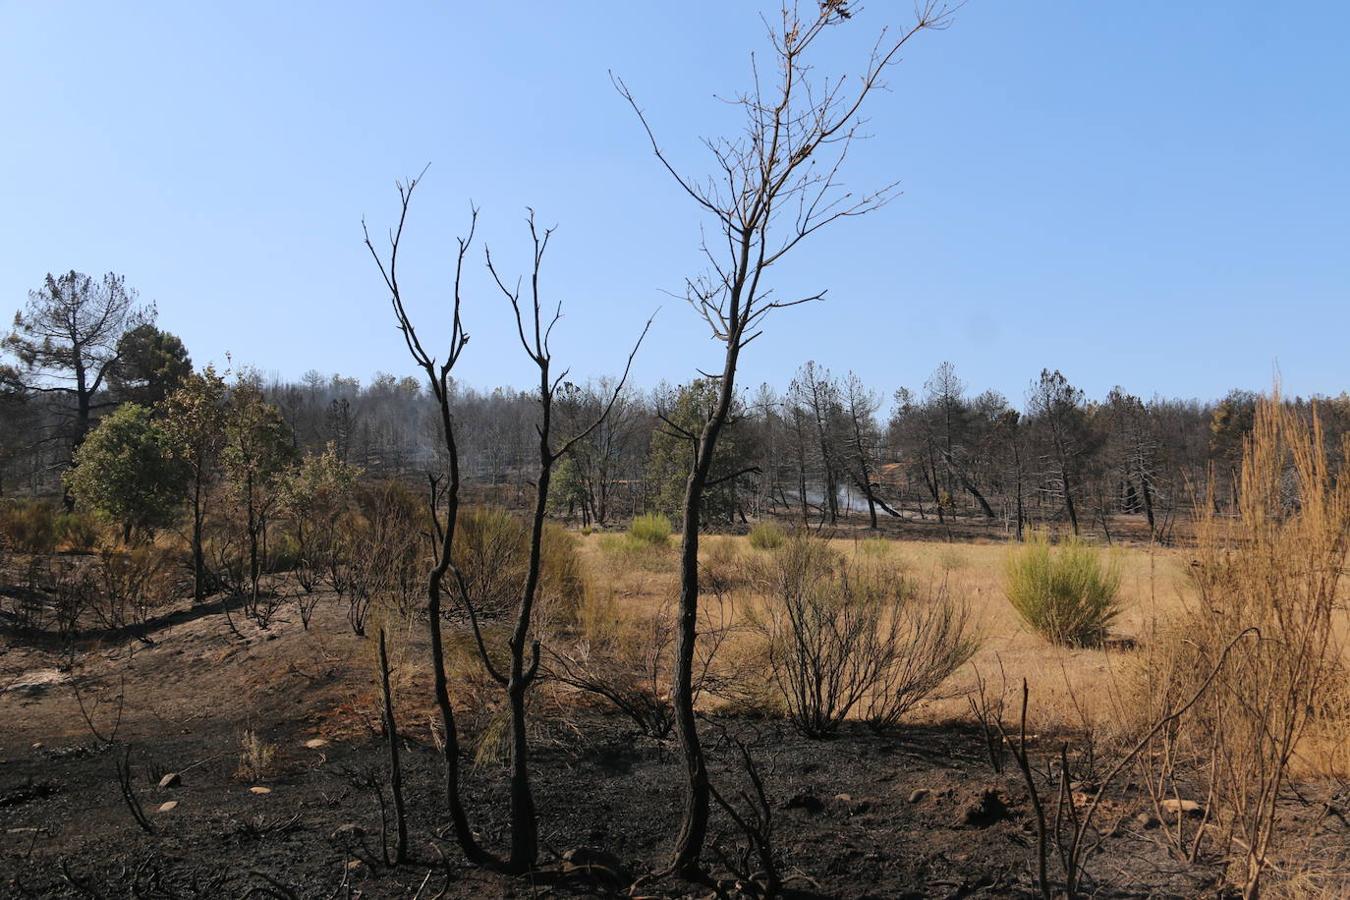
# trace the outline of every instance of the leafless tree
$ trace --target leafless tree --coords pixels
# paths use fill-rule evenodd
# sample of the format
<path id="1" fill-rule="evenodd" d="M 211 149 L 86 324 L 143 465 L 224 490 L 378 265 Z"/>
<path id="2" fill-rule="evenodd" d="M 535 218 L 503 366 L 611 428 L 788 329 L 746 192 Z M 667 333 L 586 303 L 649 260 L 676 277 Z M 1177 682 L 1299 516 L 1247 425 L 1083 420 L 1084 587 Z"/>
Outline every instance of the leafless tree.
<path id="1" fill-rule="evenodd" d="M 876 394 L 868 388 L 855 373 L 850 372 L 846 379 L 844 389 L 844 407 L 847 418 L 847 430 L 846 447 L 851 460 L 852 472 L 856 485 L 863 493 L 868 506 L 869 525 L 872 530 L 878 529 L 877 505 L 893 513 L 877 495 L 874 482 L 876 471 L 875 461 L 877 440 L 875 417 L 879 404 Z"/>
<path id="2" fill-rule="evenodd" d="M 386 863 L 397 865 L 406 862 L 408 839 L 405 804 L 402 787 L 402 775 L 399 751 L 399 737 L 394 708 L 390 680 L 390 668 L 387 654 L 385 629 L 381 627 L 378 634 L 378 663 L 381 684 L 383 721 L 388 747 L 390 766 L 390 785 L 396 825 L 396 846 L 394 858 L 390 862 L 386 851 Z"/>
<path id="3" fill-rule="evenodd" d="M 1087 443 L 1082 391 L 1072 386 L 1059 371 L 1043 370 L 1038 381 L 1033 384 L 1028 395 L 1028 411 L 1043 430 L 1045 447 L 1042 455 L 1048 492 L 1059 495 L 1074 533 L 1079 534 L 1079 517 L 1075 498 L 1079 485 L 1079 472 Z"/>
<path id="4" fill-rule="evenodd" d="M 759 335 L 770 312 L 823 298 L 823 292 L 779 297 L 768 284 L 771 270 L 807 238 L 834 222 L 876 210 L 895 194 L 895 184 L 859 196 L 842 189 L 838 175 L 859 133 L 861 108 L 903 48 L 919 31 L 941 27 L 948 21 L 948 8 L 930 0 L 918 8 L 916 22 L 897 37 L 883 31 L 858 80 L 836 79 L 815 80 L 809 63 L 822 34 L 853 17 L 847 0 L 810 4 L 806 13 L 788 4 L 768 29 L 774 71 L 772 79 L 762 82 L 755 62 L 752 88 L 734 99 L 744 115 L 743 131 L 736 137 L 705 140 L 714 162 L 714 176 L 702 179 L 680 174 L 633 95 L 619 78 L 614 83 L 639 118 L 658 160 L 713 227 L 715 239 L 702 241 L 709 272 L 686 281 L 686 297 L 726 349 L 717 381 L 718 397 L 698 432 L 684 499 L 678 644 L 673 693 L 688 788 L 672 867 L 683 874 L 696 874 L 706 837 L 710 797 L 709 782 L 694 713 L 692 683 L 699 594 L 698 547 L 701 503 L 718 441 L 732 407 L 740 352 Z"/>
<path id="5" fill-rule="evenodd" d="M 490 251 L 486 251 L 487 267 L 513 311 L 521 345 L 538 370 L 537 419 L 538 453 L 534 510 L 531 522 L 529 559 L 514 628 L 508 642 L 510 653 L 510 672 L 499 672 L 486 649 L 475 616 L 473 623 L 482 660 L 490 675 L 506 690 L 510 711 L 512 758 L 511 789 L 511 845 L 508 867 L 519 874 L 534 867 L 538 853 L 537 816 L 529 779 L 529 751 L 526 724 L 526 696 L 539 675 L 541 643 L 531 635 L 532 617 L 539 585 L 545 524 L 551 477 L 556 463 L 603 424 L 616 404 L 626 382 L 634 358 L 650 326 L 650 319 L 630 354 L 624 370 L 603 408 L 587 426 L 559 442 L 554 436 L 554 402 L 569 370 L 554 373 L 550 338 L 563 313 L 559 302 L 550 316 L 543 306 L 540 281 L 542 264 L 553 229 L 538 229 L 532 209 L 527 220 L 533 252 L 527 299 L 523 303 L 521 281 L 508 287 L 496 269 Z M 462 599 L 472 603 L 466 590 Z"/>
<path id="6" fill-rule="evenodd" d="M 459 507 L 460 462 L 451 401 L 452 394 L 451 373 L 469 340 L 461 319 L 461 279 L 464 261 L 472 241 L 477 220 L 477 208 L 472 208 L 468 236 L 459 239 L 453 287 L 451 335 L 444 360 L 439 362 L 425 350 L 405 307 L 398 279 L 398 252 L 413 192 L 421 176 L 397 184 L 401 207 L 396 227 L 390 233 L 387 259 L 377 251 L 363 222 L 364 242 L 380 272 L 390 296 L 398 328 L 415 363 L 424 372 L 437 406 L 444 457 L 449 471 L 447 480 L 431 475 L 428 513 L 434 538 L 434 562 L 427 578 L 427 614 L 435 699 L 444 729 L 444 754 L 447 804 L 458 843 L 468 859 L 477 865 L 492 862 L 492 856 L 481 847 L 470 828 L 459 785 L 459 737 L 449 693 L 442 632 L 442 591 L 444 580 L 452 564 L 452 552 Z"/>

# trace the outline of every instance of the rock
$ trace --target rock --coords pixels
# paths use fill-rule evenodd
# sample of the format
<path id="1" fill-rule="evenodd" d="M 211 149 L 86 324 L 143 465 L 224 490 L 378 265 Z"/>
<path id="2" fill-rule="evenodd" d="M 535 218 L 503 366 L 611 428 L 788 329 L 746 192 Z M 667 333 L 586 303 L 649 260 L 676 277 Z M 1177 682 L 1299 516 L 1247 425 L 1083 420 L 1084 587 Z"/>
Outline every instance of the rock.
<path id="1" fill-rule="evenodd" d="M 1142 828 L 1146 830 L 1150 830 L 1158 827 L 1161 823 L 1159 819 L 1151 813 L 1145 812 L 1140 812 L 1134 817 L 1137 824 Z"/>
<path id="2" fill-rule="evenodd" d="M 963 807 L 958 821 L 958 825 L 980 828 L 986 828 L 1006 818 L 1009 812 L 1007 805 L 999 791 L 994 788 L 987 788 L 981 794 Z"/>
<path id="3" fill-rule="evenodd" d="M 861 814 L 870 811 L 874 803 L 870 800 L 864 799 L 855 800 L 850 794 L 845 793 L 841 793 L 833 796 L 833 802 L 847 808 L 848 812 L 852 815 Z"/>
<path id="4" fill-rule="evenodd" d="M 566 851 L 562 857 L 562 872 L 566 875 L 576 875 L 609 883 L 615 887 L 626 888 L 634 882 L 635 878 L 618 857 L 605 851 L 589 847 L 580 847 Z"/>
<path id="5" fill-rule="evenodd" d="M 179 773 L 171 772 L 164 775 L 158 782 L 158 787 L 162 789 L 177 787 L 181 785 L 181 777 Z"/>
<path id="6" fill-rule="evenodd" d="M 180 801 L 174 800 L 164 802 L 164 803 L 159 806 L 158 811 L 160 813 L 166 813 L 175 809 L 178 805 Z"/>
<path id="7" fill-rule="evenodd" d="M 263 786 L 254 786 L 249 788 L 250 792 L 256 795 L 266 795 L 272 792 L 271 788 Z"/>
<path id="8" fill-rule="evenodd" d="M 784 809 L 800 809 L 812 815 L 817 814 L 823 810 L 824 806 L 823 802 L 817 797 L 811 794 L 803 793 L 799 793 L 790 798 L 784 805 Z"/>
<path id="9" fill-rule="evenodd" d="M 1199 817 L 1205 813 L 1203 808 L 1197 801 L 1172 798 L 1162 800 L 1161 806 L 1165 812 L 1174 817 L 1178 816 Z"/>
<path id="10" fill-rule="evenodd" d="M 308 749 L 319 749 L 326 746 L 329 742 L 325 739 L 321 738 L 313 738 L 305 741 L 303 746 Z"/>
<path id="11" fill-rule="evenodd" d="M 912 804 L 920 803 L 931 795 L 931 790 L 927 788 L 920 788 L 915 790 L 909 795 L 908 802 Z"/>

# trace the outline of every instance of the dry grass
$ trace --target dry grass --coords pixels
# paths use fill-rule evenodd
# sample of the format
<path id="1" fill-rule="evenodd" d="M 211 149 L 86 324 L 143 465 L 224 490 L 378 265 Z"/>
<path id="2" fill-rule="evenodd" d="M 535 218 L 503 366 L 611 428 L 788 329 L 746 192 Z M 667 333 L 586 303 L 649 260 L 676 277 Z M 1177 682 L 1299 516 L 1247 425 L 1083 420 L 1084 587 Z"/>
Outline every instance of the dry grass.
<path id="1" fill-rule="evenodd" d="M 239 762 L 235 777 L 244 782 L 263 780 L 272 773 L 275 757 L 276 747 L 260 738 L 253 729 L 246 729 L 241 736 Z"/>
<path id="2" fill-rule="evenodd" d="M 1218 832 L 1213 840 L 1221 853 L 1238 857 L 1234 882 L 1243 885 L 1243 897 L 1257 897 L 1262 877 L 1276 859 L 1287 857 L 1289 836 L 1278 812 L 1287 784 L 1302 771 L 1329 761 L 1313 740 L 1348 734 L 1341 697 L 1348 672 L 1340 637 L 1344 629 L 1343 579 L 1350 542 L 1350 481 L 1334 479 L 1316 413 L 1309 422 L 1275 398 L 1258 402 L 1252 435 L 1245 439 L 1237 516 L 1220 517 L 1210 502 L 1198 524 L 1193 577 L 1197 596 L 1151 655 L 1144 701 L 1153 709 L 1193 690 L 1198 673 L 1227 661 L 1189 720 L 1161 739 L 1156 764 L 1143 774 L 1154 796 L 1188 788 L 1201 791 Z M 1205 836 L 1197 833 L 1190 846 L 1198 849 Z"/>
<path id="3" fill-rule="evenodd" d="M 1102 728 L 1109 728 L 1117 713 L 1113 696 L 1135 654 L 1113 650 L 1052 647 L 1025 625 L 1006 600 L 1002 578 L 1009 545 L 1001 543 L 943 543 L 927 541 L 831 539 L 831 547 L 846 558 L 882 559 L 916 581 L 923 591 L 942 590 L 954 600 L 968 604 L 973 622 L 985 639 L 972 664 L 997 680 L 1000 665 L 1012 686 L 1025 676 L 1038 692 L 1031 725 L 1037 731 L 1079 726 L 1085 715 Z M 1116 551 L 1121 579 L 1118 596 L 1121 612 L 1112 630 L 1126 642 L 1143 637 L 1153 623 L 1180 615 L 1192 590 L 1187 579 L 1190 557 L 1183 551 L 1154 547 L 1127 547 Z M 605 534 L 580 538 L 580 553 L 593 582 L 607 587 L 618 610 L 655 615 L 678 594 L 677 556 L 673 553 L 642 557 L 638 566 L 635 557 L 615 550 Z M 974 670 L 968 666 L 950 679 L 936 697 L 919 705 L 909 716 L 929 721 L 966 717 L 968 710 L 965 694 L 975 686 Z M 764 555 L 746 537 L 720 536 L 701 542 L 703 571 L 725 572 L 735 558 L 743 566 Z M 729 637 L 720 657 L 727 662 L 762 656 L 762 642 L 744 631 Z M 742 582 L 728 596 L 735 618 L 741 623 L 763 605 L 764 597 Z"/>

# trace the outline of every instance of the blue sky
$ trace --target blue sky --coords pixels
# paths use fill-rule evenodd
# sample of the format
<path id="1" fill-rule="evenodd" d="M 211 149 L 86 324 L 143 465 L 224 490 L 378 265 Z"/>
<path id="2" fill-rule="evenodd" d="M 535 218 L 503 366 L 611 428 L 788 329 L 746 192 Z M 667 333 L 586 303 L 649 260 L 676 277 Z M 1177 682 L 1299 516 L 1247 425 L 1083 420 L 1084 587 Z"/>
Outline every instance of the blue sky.
<path id="1" fill-rule="evenodd" d="M 706 164 L 696 139 L 734 124 L 714 97 L 746 85 L 749 49 L 762 46 L 761 3 L 146 3 L 0 2 L 0 303 L 6 319 L 49 270 L 118 271 L 159 307 L 162 326 L 183 336 L 196 361 L 234 359 L 293 379 L 309 368 L 352 375 L 411 372 L 376 273 L 360 243 L 363 214 L 377 231 L 397 212 L 392 181 L 432 164 L 413 210 L 405 262 L 409 302 L 430 343 L 441 333 L 455 236 L 466 224 L 469 198 L 483 209 L 467 287 L 465 315 L 472 338 L 461 376 L 479 386 L 529 383 L 505 305 L 480 265 L 484 240 L 508 271 L 525 264 L 524 207 L 559 226 L 545 273 L 549 296 L 566 301 L 556 356 L 580 375 L 615 372 L 646 316 L 663 307 L 634 372 L 639 384 L 685 380 L 716 363 L 719 350 L 688 306 L 664 294 L 697 268 L 697 213 L 651 158 L 636 120 L 609 84 L 608 69 L 625 77 L 675 157 L 695 172 Z M 858 149 L 845 180 L 857 189 L 901 179 L 904 195 L 884 210 L 821 234 L 778 274 L 784 293 L 829 289 L 827 302 L 782 312 L 746 357 L 743 384 L 782 384 L 809 357 L 841 374 L 851 368 L 883 392 L 920 383 L 945 358 L 974 388 L 997 387 L 1017 402 L 1041 367 L 1056 367 L 1096 397 L 1118 383 L 1143 396 L 1217 397 L 1231 387 L 1265 387 L 1277 364 L 1289 393 L 1337 393 L 1350 387 L 1350 5 L 1313 1 L 1287 14 L 1267 2 L 1107 3 L 972 0 L 948 30 L 919 37 L 868 110 L 873 137 Z M 855 71 L 881 24 L 903 25 L 911 5 L 874 0 L 822 47 L 821 72 Z"/>

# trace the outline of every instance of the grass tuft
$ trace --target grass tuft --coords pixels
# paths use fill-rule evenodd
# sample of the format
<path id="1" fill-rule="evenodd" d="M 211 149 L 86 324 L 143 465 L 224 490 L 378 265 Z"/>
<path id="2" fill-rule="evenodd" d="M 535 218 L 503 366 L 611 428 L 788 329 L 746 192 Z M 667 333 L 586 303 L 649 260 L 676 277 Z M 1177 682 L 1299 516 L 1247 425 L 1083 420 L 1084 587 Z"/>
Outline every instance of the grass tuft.
<path id="1" fill-rule="evenodd" d="M 760 522 L 753 526 L 749 533 L 749 542 L 752 548 L 765 551 L 777 549 L 782 546 L 786 539 L 786 535 L 782 528 L 773 522 Z"/>
<path id="2" fill-rule="evenodd" d="M 1100 553 L 1075 538 L 1053 549 L 1045 533 L 1035 532 L 1027 543 L 1009 554 L 1005 571 L 1005 592 L 1013 607 L 1030 627 L 1053 644 L 1072 647 L 1095 647 L 1101 645 L 1111 624 L 1121 612 L 1118 596 L 1121 580 L 1119 565 L 1113 560 L 1104 562 Z"/>

